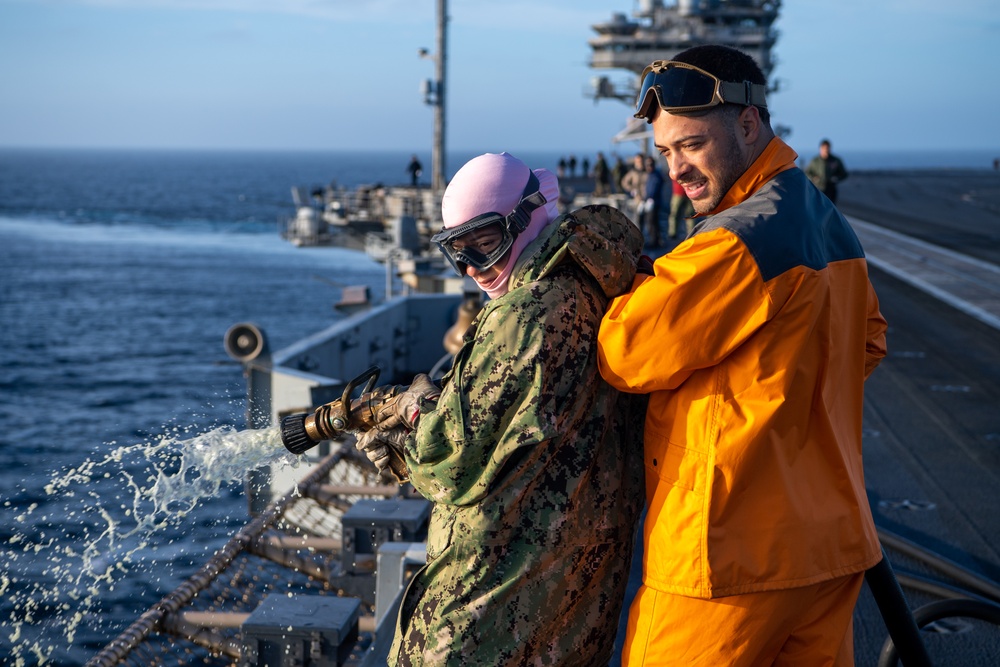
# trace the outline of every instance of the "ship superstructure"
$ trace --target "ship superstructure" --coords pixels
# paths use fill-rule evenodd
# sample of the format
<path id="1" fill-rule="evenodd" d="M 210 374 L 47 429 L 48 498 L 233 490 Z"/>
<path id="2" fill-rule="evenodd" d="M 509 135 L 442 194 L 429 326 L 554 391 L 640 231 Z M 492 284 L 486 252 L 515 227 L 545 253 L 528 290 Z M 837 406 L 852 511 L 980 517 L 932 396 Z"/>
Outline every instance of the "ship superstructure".
<path id="1" fill-rule="evenodd" d="M 616 99 L 632 105 L 638 89 L 638 75 L 654 60 L 668 60 L 684 49 L 703 44 L 723 44 L 740 49 L 755 59 L 768 79 L 770 92 L 778 88 L 771 76 L 775 61 L 772 50 L 779 36 L 774 24 L 779 14 L 781 0 L 680 0 L 670 3 L 660 0 L 638 0 L 631 19 L 623 13 L 614 13 L 610 21 L 592 26 L 598 35 L 587 41 L 592 50 L 590 66 L 595 69 L 626 70 L 634 74 L 626 80 L 614 82 L 607 76 L 594 77 L 592 96 L 596 99 Z M 643 136 L 645 124 L 637 120 L 615 137 L 616 141 L 639 139 Z"/>

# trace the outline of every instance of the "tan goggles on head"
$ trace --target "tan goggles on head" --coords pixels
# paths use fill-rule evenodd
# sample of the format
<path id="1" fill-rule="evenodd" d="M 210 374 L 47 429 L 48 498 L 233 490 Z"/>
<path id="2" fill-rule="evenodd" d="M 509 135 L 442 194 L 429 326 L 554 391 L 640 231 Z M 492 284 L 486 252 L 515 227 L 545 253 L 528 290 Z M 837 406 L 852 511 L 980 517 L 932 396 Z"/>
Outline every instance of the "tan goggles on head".
<path id="1" fill-rule="evenodd" d="M 686 113 L 706 110 L 714 106 L 725 103 L 766 108 L 765 92 L 766 86 L 745 81 L 741 83 L 723 81 L 702 69 L 686 63 L 659 60 L 644 68 L 641 79 L 642 83 L 637 100 L 635 117 L 649 120 L 654 99 L 662 110 L 672 113 Z"/>

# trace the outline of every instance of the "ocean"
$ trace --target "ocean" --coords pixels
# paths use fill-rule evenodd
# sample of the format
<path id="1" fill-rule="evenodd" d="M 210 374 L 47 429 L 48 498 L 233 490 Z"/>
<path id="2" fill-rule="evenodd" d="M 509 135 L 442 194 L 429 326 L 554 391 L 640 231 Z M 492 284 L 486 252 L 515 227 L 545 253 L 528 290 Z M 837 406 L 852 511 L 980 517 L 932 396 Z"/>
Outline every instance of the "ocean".
<path id="1" fill-rule="evenodd" d="M 377 301 L 385 294 L 385 269 L 362 253 L 334 248 L 295 248 L 278 238 L 278 219 L 294 214 L 290 187 L 404 182 L 410 153 L 135 151 L 0 149 L 0 566 L 0 664 L 81 665 L 144 611 L 187 577 L 248 518 L 239 477 L 221 480 L 194 503 L 177 509 L 154 529 L 142 521 L 147 507 L 135 498 L 157 476 L 178 471 L 177 445 L 193 438 L 244 428 L 245 384 L 240 365 L 226 356 L 222 335 L 234 322 L 252 322 L 265 331 L 272 349 L 282 348 L 342 317 L 333 307 L 344 286 L 365 284 Z M 842 153 L 849 169 L 992 169 L 993 152 Z M 534 167 L 556 168 L 560 153 L 515 153 Z M 449 154 L 450 175 L 475 152 Z M 431 156 L 420 155 L 427 180 Z"/>

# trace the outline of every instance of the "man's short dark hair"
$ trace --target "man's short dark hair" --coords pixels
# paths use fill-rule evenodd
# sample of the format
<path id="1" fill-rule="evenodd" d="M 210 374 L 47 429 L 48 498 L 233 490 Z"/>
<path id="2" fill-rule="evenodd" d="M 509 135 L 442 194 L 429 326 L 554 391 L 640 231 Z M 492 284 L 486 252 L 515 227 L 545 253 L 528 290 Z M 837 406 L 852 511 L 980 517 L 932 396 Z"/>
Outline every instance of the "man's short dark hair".
<path id="1" fill-rule="evenodd" d="M 748 81 L 755 84 L 767 85 L 767 80 L 760 67 L 752 57 L 744 52 L 731 47 L 720 45 L 700 45 L 688 49 L 676 55 L 673 60 L 696 66 L 718 77 L 724 81 L 739 82 Z M 768 109 L 758 107 L 761 119 L 768 126 L 771 118 Z"/>

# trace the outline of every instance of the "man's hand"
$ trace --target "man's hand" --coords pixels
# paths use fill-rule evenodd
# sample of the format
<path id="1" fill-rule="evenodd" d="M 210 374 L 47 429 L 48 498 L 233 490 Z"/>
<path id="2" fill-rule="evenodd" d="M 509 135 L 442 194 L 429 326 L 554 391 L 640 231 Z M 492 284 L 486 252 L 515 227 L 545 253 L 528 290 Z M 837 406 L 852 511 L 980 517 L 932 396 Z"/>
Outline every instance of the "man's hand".
<path id="1" fill-rule="evenodd" d="M 398 426 L 392 429 L 383 431 L 372 429 L 358 436 L 356 444 L 357 449 L 364 452 L 367 457 L 376 467 L 381 474 L 388 469 L 399 482 L 406 482 L 409 477 L 405 462 L 404 449 L 408 432 L 403 426 Z"/>
<path id="2" fill-rule="evenodd" d="M 387 431 L 403 425 L 408 431 L 413 429 L 419 416 L 419 409 L 421 400 L 436 400 L 440 395 L 440 390 L 426 374 L 419 374 L 414 379 L 412 384 L 407 388 L 375 408 L 376 424 L 376 429 L 380 431 Z"/>

